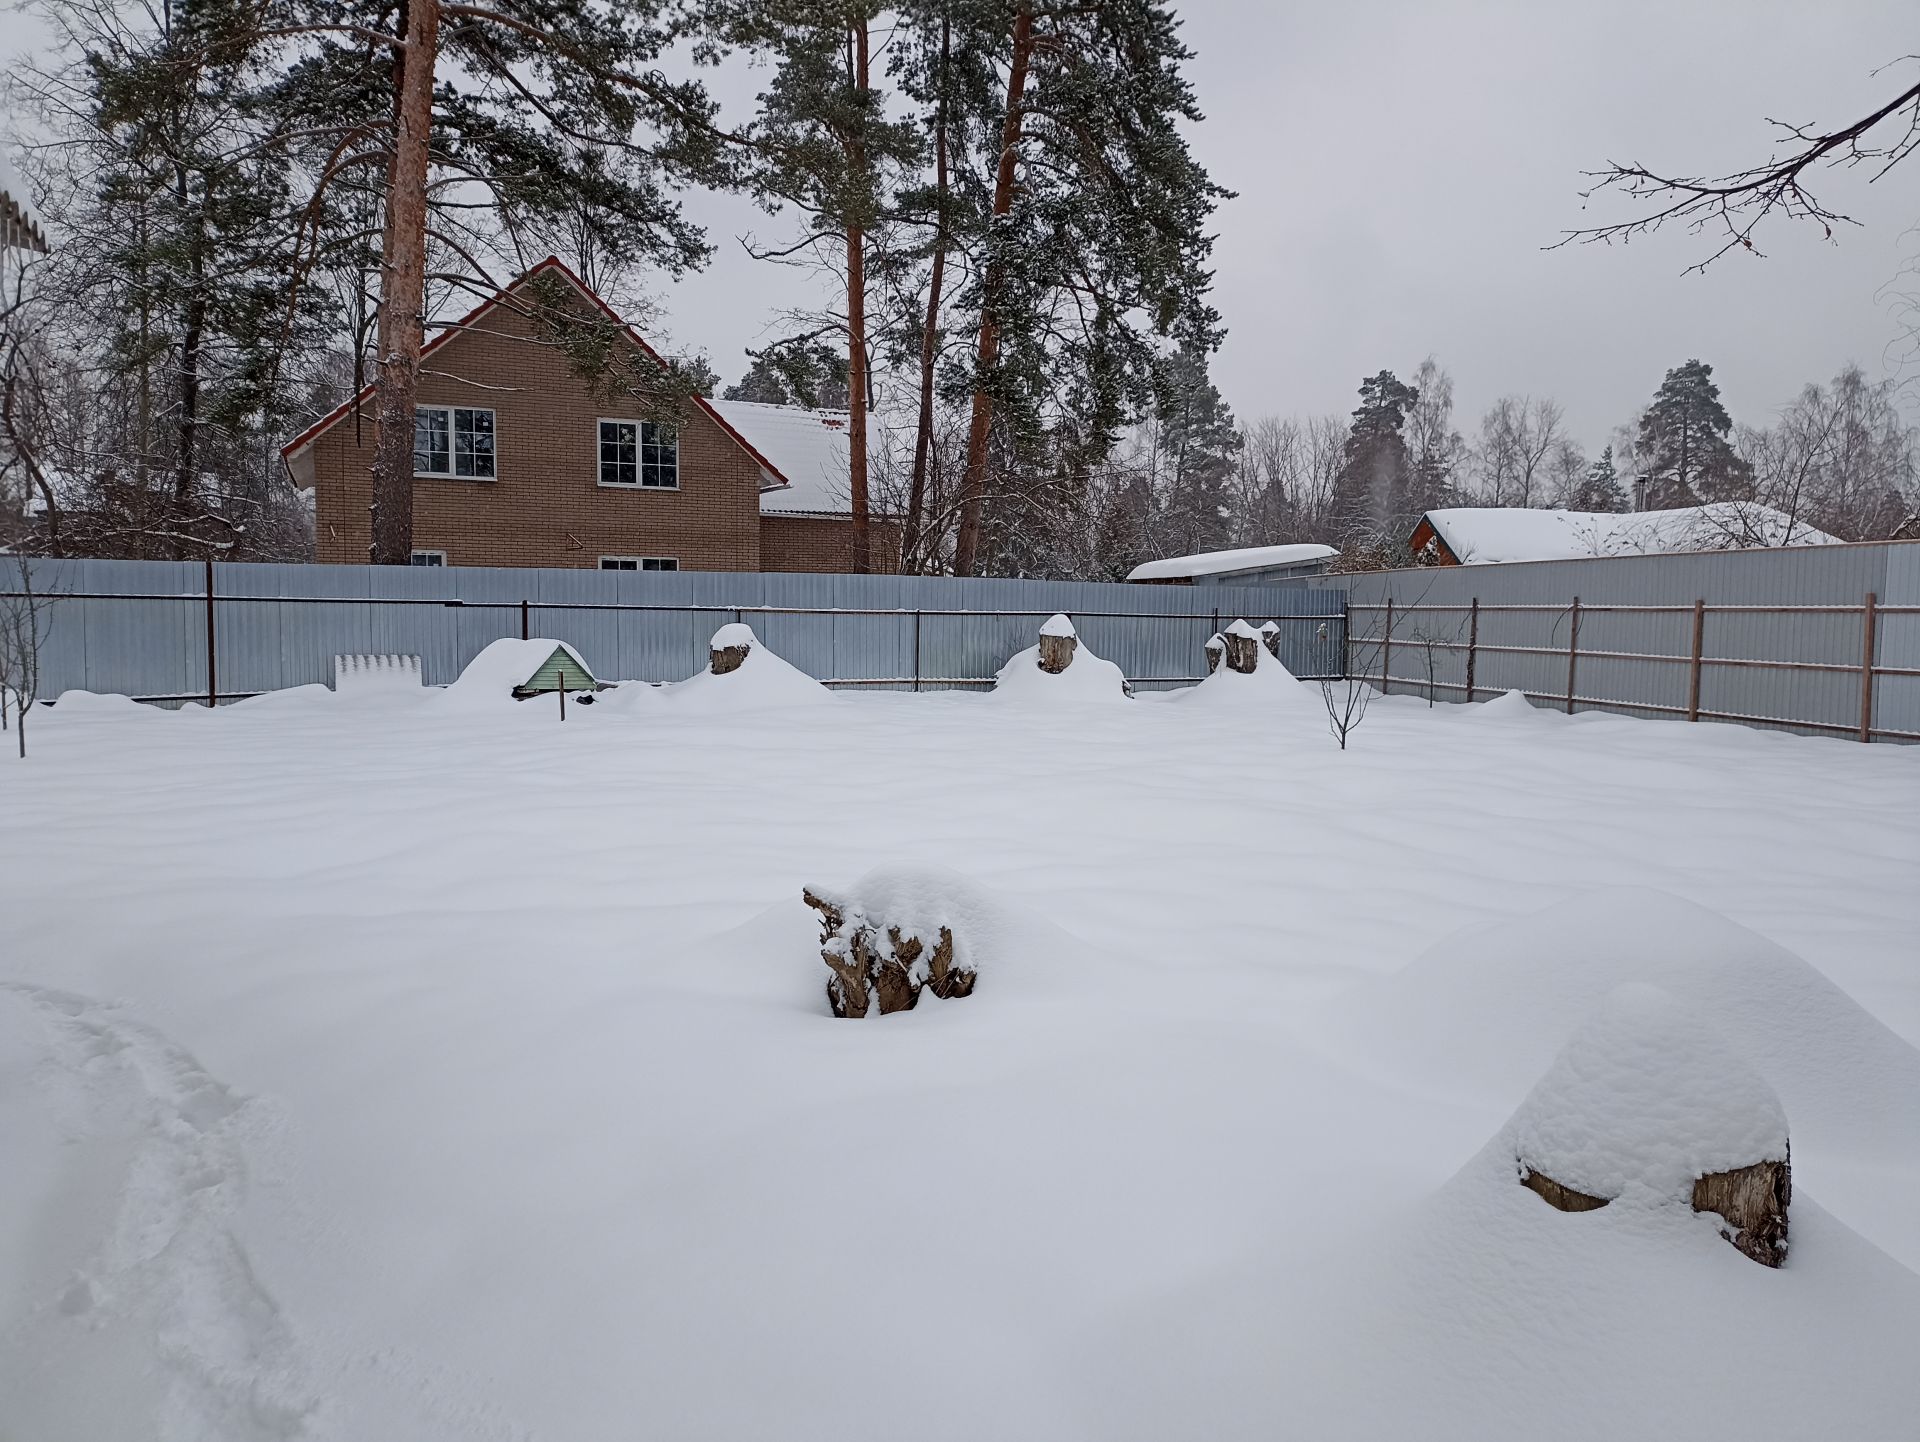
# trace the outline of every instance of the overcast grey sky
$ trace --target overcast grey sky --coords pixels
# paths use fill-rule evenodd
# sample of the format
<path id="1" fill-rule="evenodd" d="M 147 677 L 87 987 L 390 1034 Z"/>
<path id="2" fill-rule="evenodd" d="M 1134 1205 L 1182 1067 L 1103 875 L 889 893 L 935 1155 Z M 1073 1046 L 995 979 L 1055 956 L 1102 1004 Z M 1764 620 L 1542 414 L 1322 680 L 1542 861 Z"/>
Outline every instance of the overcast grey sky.
<path id="1" fill-rule="evenodd" d="M 1199 156 L 1237 196 L 1218 213 L 1216 301 L 1230 329 L 1214 375 L 1240 415 L 1350 410 L 1359 378 L 1387 366 L 1404 375 L 1433 352 L 1457 378 L 1460 428 L 1472 434 L 1480 409 L 1503 392 L 1552 395 L 1590 450 L 1651 395 L 1665 369 L 1695 355 L 1713 364 L 1735 418 L 1760 423 L 1810 379 L 1825 379 L 1850 359 L 1881 376 L 1901 330 L 1883 291 L 1920 240 L 1920 158 L 1871 187 L 1863 174 L 1824 176 L 1825 198 L 1867 224 L 1825 244 L 1815 231 L 1777 226 L 1765 235 L 1766 259 L 1731 254 L 1700 275 L 1682 274 L 1706 243 L 1675 230 L 1622 247 L 1541 250 L 1582 218 L 1579 171 L 1613 158 L 1699 174 L 1764 156 L 1768 116 L 1840 124 L 1883 103 L 1913 71 L 1870 72 L 1920 48 L 1920 11 L 1911 0 L 1671 0 L 1667 3 L 1251 3 L 1247 0 L 1195 0 L 1179 6 L 1206 123 L 1194 134 Z M 661 290 L 675 348 L 704 349 L 723 378 L 735 379 L 776 311 L 805 297 L 798 272 L 748 259 L 733 238 L 749 230 L 777 236 L 783 228 L 737 197 L 697 197 L 691 207 L 719 247 L 709 270 Z M 31 43 L 18 17 L 0 13 L 0 52 Z M 754 76 L 723 82 L 723 95 L 751 97 Z"/>

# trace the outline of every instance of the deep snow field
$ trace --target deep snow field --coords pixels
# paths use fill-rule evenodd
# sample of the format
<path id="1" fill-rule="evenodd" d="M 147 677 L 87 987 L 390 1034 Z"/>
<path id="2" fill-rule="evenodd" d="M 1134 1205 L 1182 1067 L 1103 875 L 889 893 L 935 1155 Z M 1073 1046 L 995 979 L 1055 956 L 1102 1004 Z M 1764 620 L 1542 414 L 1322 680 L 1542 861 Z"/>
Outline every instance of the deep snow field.
<path id="1" fill-rule="evenodd" d="M 1473 707 L 1378 701 L 1344 754 L 1328 735 L 1316 688 L 1215 686 L 1123 702 L 1095 684 L 990 695 L 843 695 L 708 676 L 680 688 L 620 688 L 589 708 L 500 701 L 494 689 L 283 693 L 207 714 L 76 695 L 35 714 L 30 759 L 0 761 L 0 1442 L 386 1442 L 1028 1439 L 1913 1439 L 1920 1420 L 1920 749 L 1529 709 L 1516 696 Z M 1675 1127 L 1748 1124 L 1761 1145 L 1786 1117 L 1794 1171 L 1791 1253 L 1778 1271 L 1746 1259 L 1688 1207 L 1640 1199 L 1564 1214 L 1516 1183 L 1515 1153 L 1584 1082 L 1575 1033 L 1647 994 L 1650 981 L 1720 1040 L 1675 1062 Z M 974 996 L 856 1022 L 827 1014 L 817 923 L 799 891 L 901 866 L 953 871 L 981 971 Z"/>

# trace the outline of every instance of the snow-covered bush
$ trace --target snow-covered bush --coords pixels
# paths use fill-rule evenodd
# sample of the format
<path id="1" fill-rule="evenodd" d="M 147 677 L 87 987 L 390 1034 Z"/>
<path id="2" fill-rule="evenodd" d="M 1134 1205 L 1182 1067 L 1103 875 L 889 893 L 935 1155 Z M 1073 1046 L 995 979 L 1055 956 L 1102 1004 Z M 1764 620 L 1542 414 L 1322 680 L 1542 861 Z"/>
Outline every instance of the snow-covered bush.
<path id="1" fill-rule="evenodd" d="M 1729 1226 L 1725 1233 L 1745 1254 L 1775 1267 L 1785 1256 L 1790 1179 L 1787 1119 L 1777 1095 L 1735 1048 L 1660 988 L 1637 982 L 1611 992 L 1596 1015 L 1573 1036 L 1509 1122 L 1519 1180 L 1563 1211 L 1586 1211 L 1617 1202 L 1651 1206 L 1690 1203 L 1695 1211 L 1721 1211 Z"/>

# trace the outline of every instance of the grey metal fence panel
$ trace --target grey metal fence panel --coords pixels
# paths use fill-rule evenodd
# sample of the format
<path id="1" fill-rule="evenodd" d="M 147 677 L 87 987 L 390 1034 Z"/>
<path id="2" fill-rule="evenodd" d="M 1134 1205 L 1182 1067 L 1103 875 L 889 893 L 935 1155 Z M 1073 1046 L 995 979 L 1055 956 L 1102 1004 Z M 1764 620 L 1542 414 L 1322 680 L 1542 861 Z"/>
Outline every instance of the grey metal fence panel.
<path id="1" fill-rule="evenodd" d="M 527 632 L 573 644 L 602 679 L 674 682 L 705 666 L 710 635 L 738 614 L 774 651 L 817 678 L 904 688 L 983 684 L 1013 654 L 1034 644 L 1041 620 L 1056 610 L 1074 615 L 1089 648 L 1151 685 L 1175 684 L 1204 674 L 1203 644 L 1217 622 L 1283 620 L 1282 657 L 1300 675 L 1339 671 L 1344 594 L 1300 585 L 1196 588 L 1027 580 L 480 568 L 234 564 L 213 566 L 215 655 L 222 697 L 331 681 L 335 655 L 372 652 L 419 655 L 427 684 L 446 684 L 492 640 Z M 203 697 L 208 690 L 205 568 L 198 563 L 67 560 L 34 562 L 37 586 L 61 596 L 49 609 L 41 694 L 50 698 L 69 688 L 155 697 Z M 18 585 L 0 557 L 0 590 Z"/>
<path id="2" fill-rule="evenodd" d="M 1564 704 L 1572 600 L 1582 602 L 1575 673 L 1576 710 L 1592 704 L 1653 716 L 1685 716 L 1689 707 L 1694 602 L 1706 601 L 1699 702 L 1702 712 L 1828 735 L 1851 734 L 1860 720 L 1865 597 L 1871 592 L 1887 608 L 1920 603 L 1920 543 L 1880 543 L 1785 549 L 1421 569 L 1324 577 L 1309 584 L 1345 587 L 1353 610 L 1353 670 L 1379 676 L 1387 600 L 1398 609 L 1385 657 L 1393 690 L 1434 691 L 1445 701 L 1465 700 L 1465 653 L 1448 649 L 1428 676 L 1429 640 L 1461 643 L 1470 612 L 1422 610 L 1440 606 L 1539 606 L 1536 612 L 1482 612 L 1475 661 L 1476 696 L 1517 688 Z M 1920 734 L 1920 679 L 1884 676 L 1875 681 L 1874 728 Z M 1920 615 L 1881 614 L 1876 631 L 1876 665 L 1920 669 Z M 1833 669 L 1786 669 L 1724 662 L 1795 662 Z M 1832 608 L 1799 612 L 1728 609 L 1739 607 Z M 1609 606 L 1672 607 L 1668 610 L 1605 610 Z"/>

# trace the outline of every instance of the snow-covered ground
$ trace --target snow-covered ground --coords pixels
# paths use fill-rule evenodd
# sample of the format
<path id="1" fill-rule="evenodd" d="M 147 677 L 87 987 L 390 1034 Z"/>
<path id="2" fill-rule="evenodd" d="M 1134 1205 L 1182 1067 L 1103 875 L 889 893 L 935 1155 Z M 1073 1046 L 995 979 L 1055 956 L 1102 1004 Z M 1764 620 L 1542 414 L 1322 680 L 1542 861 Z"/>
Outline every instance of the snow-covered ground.
<path id="1" fill-rule="evenodd" d="M 1232 676 L 1203 703 L 1087 694 L 824 696 L 755 656 L 684 694 L 622 687 L 587 707 L 388 689 L 288 692 L 206 715 L 75 696 L 39 716 L 29 761 L 0 763 L 0 1437 L 22 1442 L 595 1439 L 1691 1438 L 1911 1438 L 1920 1407 L 1920 956 L 1920 750 L 1539 710 L 1379 701 L 1342 754 L 1314 711 Z M 922 866 L 965 876 L 975 995 L 861 1022 L 830 1018 L 806 883 L 848 889 L 873 869 Z M 1516 1147 L 1575 1158 L 1590 1186 L 1775 1143 L 1783 1110 L 1793 1153 L 1792 1251 L 1779 1271 L 1756 1265 L 1658 1187 L 1594 1212 L 1561 1213 L 1516 1183 Z M 1581 1031 L 1654 984 L 1749 1066 L 1649 1142 L 1651 1163 L 1618 1162 L 1607 1110 L 1651 1090 L 1626 1075 L 1582 1131 L 1580 1059 L 1599 1046 L 1615 1067 L 1668 1032 Z"/>

